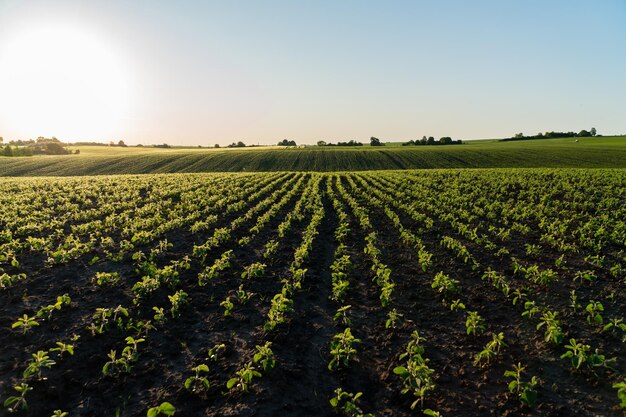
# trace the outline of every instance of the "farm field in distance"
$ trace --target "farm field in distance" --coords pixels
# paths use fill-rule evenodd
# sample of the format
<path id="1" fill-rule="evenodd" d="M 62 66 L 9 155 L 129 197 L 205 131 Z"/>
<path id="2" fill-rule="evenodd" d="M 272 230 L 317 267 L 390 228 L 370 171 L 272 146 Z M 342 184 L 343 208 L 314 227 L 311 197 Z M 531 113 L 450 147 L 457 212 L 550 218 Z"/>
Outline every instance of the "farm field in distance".
<path id="1" fill-rule="evenodd" d="M 0 415 L 47 416 L 60 409 L 72 416 L 145 416 L 149 408 L 169 402 L 180 416 L 274 416 L 347 415 L 404 416 L 424 415 L 467 416 L 620 416 L 626 399 L 626 169 L 550 169 L 448 169 L 323 173 L 282 171 L 310 169 L 300 162 L 277 162 L 276 172 L 126 175 L 64 178 L 0 178 L 0 369 Z M 526 155 L 541 166 L 626 166 L 624 140 L 593 138 L 586 142 L 464 144 L 457 149 L 387 149 L 407 158 L 479 158 L 483 151 L 497 167 Z M 112 156 L 83 155 L 0 160 L 0 175 L 60 175 L 103 174 L 127 166 L 127 172 L 193 170 L 192 155 L 209 155 L 212 151 L 183 151 Z M 178 152 L 185 155 L 179 169 L 150 163 Z M 331 155 L 385 152 L 377 150 L 292 150 Z M 272 150 L 220 151 L 219 155 L 268 152 Z M 340 156 L 335 167 L 352 168 Z M 292 151 L 267 153 L 271 159 Z M 260 161 L 250 169 L 263 170 Z"/>
<path id="2" fill-rule="evenodd" d="M 297 147 L 293 148 L 261 147 L 220 149 L 187 147 L 166 149 L 139 147 L 78 146 L 70 149 L 80 150 L 80 155 L 20 157 L 0 157 L 0 176 L 60 176 L 197 172 L 310 171 L 325 172 L 338 171 L 451 168 L 512 168 L 517 167 L 552 168 L 626 168 L 626 136 L 604 137 L 572 138 L 500 142 L 491 140 L 467 141 L 462 145 L 434 146 L 402 146 L 393 143 L 380 147 L 361 146 L 357 147 Z"/>

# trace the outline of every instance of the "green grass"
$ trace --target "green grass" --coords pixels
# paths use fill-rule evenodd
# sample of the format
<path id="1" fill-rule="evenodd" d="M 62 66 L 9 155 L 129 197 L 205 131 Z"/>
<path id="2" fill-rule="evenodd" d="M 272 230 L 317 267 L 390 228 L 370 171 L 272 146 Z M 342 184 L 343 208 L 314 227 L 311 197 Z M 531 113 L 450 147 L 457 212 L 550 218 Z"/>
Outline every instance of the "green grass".
<path id="1" fill-rule="evenodd" d="M 177 148 L 167 149 L 145 148 L 122 148 L 102 146 L 80 146 L 81 155 L 23 157 L 17 158 L 0 157 L 0 176 L 56 176 L 198 172 L 275 171 L 334 171 L 447 168 L 549 167 L 579 167 L 584 168 L 609 167 L 626 167 L 626 137 L 599 137 L 595 138 L 581 138 L 577 143 L 574 138 L 507 142 L 487 141 L 469 142 L 463 145 L 413 147 L 391 146 L 376 148 L 367 146 L 351 148 L 326 147 L 286 148 L 272 147 L 223 149 Z"/>

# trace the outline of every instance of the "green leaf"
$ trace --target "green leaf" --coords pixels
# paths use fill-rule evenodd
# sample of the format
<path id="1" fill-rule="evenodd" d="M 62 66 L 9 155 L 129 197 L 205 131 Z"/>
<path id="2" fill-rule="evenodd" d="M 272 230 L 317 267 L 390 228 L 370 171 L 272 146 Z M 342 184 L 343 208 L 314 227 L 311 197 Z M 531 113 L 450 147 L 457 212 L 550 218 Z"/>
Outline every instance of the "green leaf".
<path id="1" fill-rule="evenodd" d="M 184 387 L 188 390 L 189 390 L 194 380 L 194 378 L 192 377 L 190 377 L 185 380 Z"/>
<path id="2" fill-rule="evenodd" d="M 162 413 L 167 416 L 171 416 L 175 414 L 175 408 L 171 403 L 167 402 L 163 402 L 159 407 L 159 412 Z"/>
<path id="3" fill-rule="evenodd" d="M 408 370 L 404 367 L 403 366 L 399 366 L 399 367 L 394 368 L 393 372 L 398 375 L 403 376 L 407 374 L 408 374 Z"/>
<path id="4" fill-rule="evenodd" d="M 149 409 L 147 413 L 147 417 L 157 417 L 159 411 L 157 406 L 153 408 Z"/>
<path id="5" fill-rule="evenodd" d="M 13 396 L 11 396 L 6 399 L 4 403 L 4 407 L 8 407 L 19 400 L 19 397 Z"/>
<path id="6" fill-rule="evenodd" d="M 232 379 L 228 380 L 227 385 L 226 385 L 228 389 L 232 389 L 233 385 L 234 387 L 236 383 L 237 385 L 238 379 L 236 378 L 230 378 Z"/>
<path id="7" fill-rule="evenodd" d="M 537 395 L 536 391 L 529 389 L 523 391 L 520 395 L 520 399 L 526 404 L 530 407 L 533 407 L 536 401 Z"/>
<path id="8" fill-rule="evenodd" d="M 209 371 L 209 367 L 205 364 L 202 364 L 194 368 L 198 371 L 207 372 Z"/>

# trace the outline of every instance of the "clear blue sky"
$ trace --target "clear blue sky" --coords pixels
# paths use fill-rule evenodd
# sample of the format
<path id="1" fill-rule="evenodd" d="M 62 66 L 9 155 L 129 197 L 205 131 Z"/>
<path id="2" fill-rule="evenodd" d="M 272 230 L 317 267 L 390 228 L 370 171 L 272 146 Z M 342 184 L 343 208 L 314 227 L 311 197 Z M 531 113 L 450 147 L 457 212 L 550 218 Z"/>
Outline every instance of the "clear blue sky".
<path id="1" fill-rule="evenodd" d="M 289 0 L 239 1 L 60 1 L 0 0 L 0 85 L 13 85 L 12 96 L 0 96 L 0 135 L 6 139 L 44 135 L 69 140 L 96 140 L 125 139 L 128 143 L 223 144 L 241 140 L 247 143 L 274 143 L 286 137 L 304 143 L 353 139 L 367 141 L 371 135 L 387 140 L 406 140 L 427 135 L 467 139 L 511 136 L 518 131 L 530 134 L 548 130 L 578 130 L 596 127 L 601 134 L 626 133 L 626 2 L 622 0 L 438 1 Z M 55 52 L 41 61 L 41 69 L 54 64 L 65 75 L 63 93 L 45 86 L 56 82 L 52 78 L 30 92 L 31 77 L 41 77 L 40 69 L 25 77 L 23 70 L 7 71 L 33 62 L 41 53 L 34 44 Z M 77 67 L 93 76 L 76 85 Z M 35 41 L 23 42 L 25 28 L 36 32 Z M 29 59 L 16 54 L 15 50 L 34 49 Z M 54 37 L 58 28 L 71 28 L 70 34 Z M 15 47 L 12 53 L 1 53 L 10 40 Z M 24 98 L 19 111 L 11 104 Z M 83 35 L 84 43 L 72 42 Z M 44 39 L 59 39 L 55 45 Z"/>

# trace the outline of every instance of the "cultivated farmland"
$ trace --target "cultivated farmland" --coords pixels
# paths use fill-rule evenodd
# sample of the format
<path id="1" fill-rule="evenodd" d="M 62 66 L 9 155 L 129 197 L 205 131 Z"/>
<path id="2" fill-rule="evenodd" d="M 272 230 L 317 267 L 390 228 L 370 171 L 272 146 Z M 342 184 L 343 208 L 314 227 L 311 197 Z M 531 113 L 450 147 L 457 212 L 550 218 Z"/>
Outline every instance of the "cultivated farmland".
<path id="1" fill-rule="evenodd" d="M 49 416 L 59 409 L 73 416 L 145 416 L 150 408 L 161 406 L 163 416 L 174 406 L 177 416 L 231 415 L 256 416 L 365 415 L 388 416 L 439 415 L 448 416 L 529 415 L 552 416 L 619 416 L 626 401 L 626 171 L 622 169 L 484 169 L 337 173 L 240 173 L 9 179 L 0 179 L 0 381 L 1 415 Z"/>
<path id="2" fill-rule="evenodd" d="M 340 171 L 453 168 L 626 168 L 626 136 L 581 138 L 578 142 L 573 138 L 517 141 L 508 142 L 488 141 L 468 141 L 462 145 L 442 146 L 401 146 L 397 144 L 378 147 L 300 147 L 280 149 L 270 147 L 222 149 L 176 148 L 170 149 L 93 146 L 80 146 L 72 149 L 81 151 L 79 155 L 20 157 L 0 157 L 0 176 L 65 176 L 131 174 L 218 172 L 251 172 L 294 171 L 329 172 Z"/>

